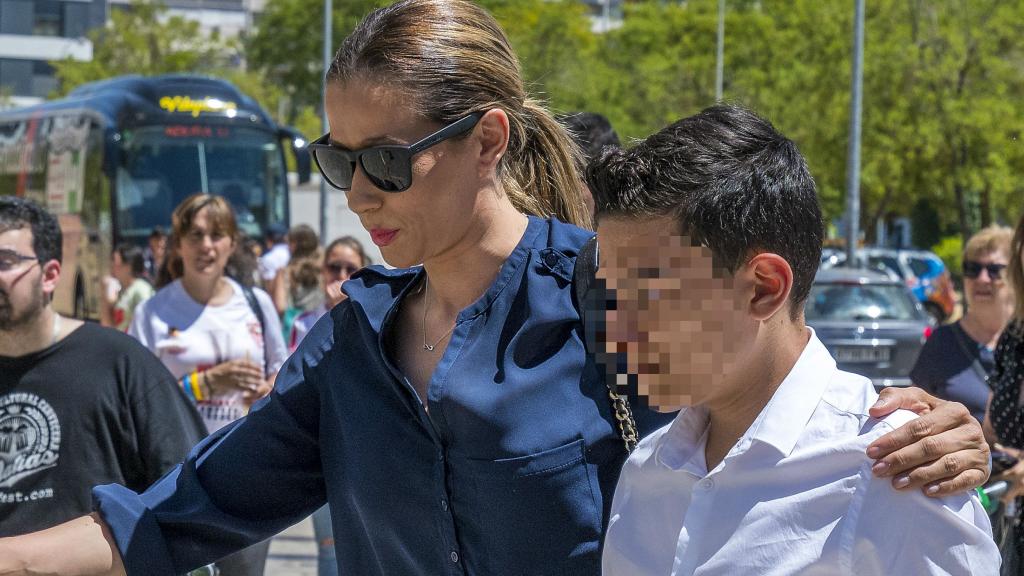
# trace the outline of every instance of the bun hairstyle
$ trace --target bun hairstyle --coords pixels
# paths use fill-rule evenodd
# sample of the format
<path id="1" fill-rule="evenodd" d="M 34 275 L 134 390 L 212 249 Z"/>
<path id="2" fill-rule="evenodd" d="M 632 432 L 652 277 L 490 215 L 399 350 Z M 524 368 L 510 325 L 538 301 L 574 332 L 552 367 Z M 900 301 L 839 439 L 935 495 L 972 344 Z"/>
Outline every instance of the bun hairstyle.
<path id="1" fill-rule="evenodd" d="M 598 223 L 602 216 L 651 217 L 672 215 L 678 220 L 680 233 L 687 235 L 693 244 L 709 247 L 716 265 L 733 273 L 756 253 L 771 252 L 784 257 L 794 272 L 794 283 L 791 294 L 791 316 L 797 318 L 808 295 L 820 258 L 824 227 L 815 185 L 803 158 L 795 144 L 754 113 L 737 106 L 717 105 L 673 124 L 642 141 L 629 151 L 608 150 L 588 168 L 587 182 L 593 194 Z"/>
<path id="2" fill-rule="evenodd" d="M 342 44 L 326 77 L 331 82 L 368 81 L 399 89 L 411 99 L 416 113 L 441 125 L 450 123 L 472 112 L 500 108 L 508 115 L 510 132 L 507 151 L 498 168 L 505 193 L 519 211 L 544 217 L 553 216 L 578 226 L 588 226 L 589 218 L 584 200 L 583 183 L 580 175 L 583 164 L 582 154 L 565 129 L 540 102 L 529 97 L 525 89 L 518 60 L 497 21 L 482 7 L 464 0 L 403 0 L 367 15 Z"/>
<path id="3" fill-rule="evenodd" d="M 640 142 L 636 147 L 629 150 L 611 147 L 605 148 L 598 158 L 589 165 L 586 174 L 586 181 L 600 212 L 607 214 L 623 213 L 635 216 L 658 216 L 665 212 L 665 202 L 652 202 L 646 197 L 651 167 L 646 158 L 644 143 Z"/>

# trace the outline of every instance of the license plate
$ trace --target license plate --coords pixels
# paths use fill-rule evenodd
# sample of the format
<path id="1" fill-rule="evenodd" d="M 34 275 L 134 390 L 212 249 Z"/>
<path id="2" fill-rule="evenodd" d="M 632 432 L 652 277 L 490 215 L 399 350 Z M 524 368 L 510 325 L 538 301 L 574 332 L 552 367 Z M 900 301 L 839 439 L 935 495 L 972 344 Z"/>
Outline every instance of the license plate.
<path id="1" fill-rule="evenodd" d="M 840 362 L 863 363 L 882 362 L 888 362 L 891 357 L 891 349 L 888 347 L 840 347 L 835 350 L 835 361 Z"/>

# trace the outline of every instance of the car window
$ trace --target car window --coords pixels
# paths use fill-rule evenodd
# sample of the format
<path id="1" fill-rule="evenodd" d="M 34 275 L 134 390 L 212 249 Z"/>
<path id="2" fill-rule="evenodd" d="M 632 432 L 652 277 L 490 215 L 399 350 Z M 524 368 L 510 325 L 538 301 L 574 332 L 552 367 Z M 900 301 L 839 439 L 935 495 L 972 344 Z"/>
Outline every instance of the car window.
<path id="1" fill-rule="evenodd" d="M 873 268 L 883 267 L 895 273 L 901 280 L 905 277 L 896 258 L 891 256 L 871 255 L 868 259 L 869 266 Z"/>
<path id="2" fill-rule="evenodd" d="M 931 275 L 931 269 L 932 267 L 928 261 L 924 258 L 910 257 L 908 259 L 908 263 L 913 274 L 918 277 L 927 276 Z"/>
<path id="3" fill-rule="evenodd" d="M 912 320 L 918 318 L 917 310 L 905 287 L 898 285 L 876 284 L 857 284 L 817 283 L 812 286 L 805 312 L 807 321 L 818 320 Z"/>

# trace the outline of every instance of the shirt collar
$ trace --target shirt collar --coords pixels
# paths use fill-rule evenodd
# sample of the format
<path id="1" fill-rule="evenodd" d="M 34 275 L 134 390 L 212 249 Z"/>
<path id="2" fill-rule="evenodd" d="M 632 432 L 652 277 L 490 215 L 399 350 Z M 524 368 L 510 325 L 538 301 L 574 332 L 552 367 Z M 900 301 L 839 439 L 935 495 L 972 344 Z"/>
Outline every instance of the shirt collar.
<path id="1" fill-rule="evenodd" d="M 808 342 L 796 363 L 752 425 L 748 434 L 750 441 L 759 441 L 774 447 L 785 457 L 790 454 L 821 400 L 836 369 L 836 364 L 827 349 L 816 336 L 813 328 L 807 327 L 810 333 Z"/>
<path id="2" fill-rule="evenodd" d="M 704 439 L 709 423 L 709 416 L 706 407 L 702 405 L 683 407 L 669 426 L 667 431 L 657 441 L 657 445 L 654 450 L 655 461 L 661 465 L 674 470 L 680 470 L 690 464 L 698 467 L 704 460 L 703 449 L 705 445 Z M 695 473 L 703 475 L 700 471 Z"/>
<path id="3" fill-rule="evenodd" d="M 820 401 L 836 368 L 835 362 L 812 328 L 807 327 L 810 333 L 808 342 L 796 363 L 739 443 L 749 444 L 756 440 L 772 446 L 785 456 L 790 454 Z M 664 435 L 659 438 L 654 449 L 654 458 L 660 465 L 676 470 L 700 465 L 704 460 L 704 455 L 695 453 L 704 447 L 704 436 L 708 428 L 709 418 L 706 407 L 700 405 L 682 408 Z"/>

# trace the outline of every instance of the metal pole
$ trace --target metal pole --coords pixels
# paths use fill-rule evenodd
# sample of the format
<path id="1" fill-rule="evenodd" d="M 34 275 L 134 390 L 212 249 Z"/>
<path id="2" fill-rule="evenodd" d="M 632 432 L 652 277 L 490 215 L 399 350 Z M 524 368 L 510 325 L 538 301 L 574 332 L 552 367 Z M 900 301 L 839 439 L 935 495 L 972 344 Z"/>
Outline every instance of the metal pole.
<path id="1" fill-rule="evenodd" d="M 324 0 L 324 9 L 323 50 L 323 68 L 322 111 L 322 131 L 326 134 L 329 130 L 329 126 L 326 109 L 327 105 L 327 87 L 326 76 L 332 61 L 332 0 Z M 319 233 L 321 244 L 325 246 L 328 241 L 328 190 L 326 181 L 321 174 L 320 183 L 320 218 Z"/>
<path id="2" fill-rule="evenodd" d="M 847 227 L 846 249 L 847 263 L 852 266 L 855 262 L 857 245 L 859 237 L 860 203 L 859 184 L 862 104 L 864 15 L 864 0 L 855 0 L 854 44 L 853 53 L 850 126 L 847 168 L 847 203 L 846 207 Z"/>
<path id="3" fill-rule="evenodd" d="M 602 32 L 608 32 L 610 29 L 610 4 L 611 0 L 603 0 L 602 5 Z"/>
<path id="4" fill-rule="evenodd" d="M 725 0 L 719 0 L 718 13 L 717 41 L 716 60 L 716 75 L 715 94 L 716 102 L 720 102 L 723 97 L 724 71 L 724 38 L 725 16 Z"/>

